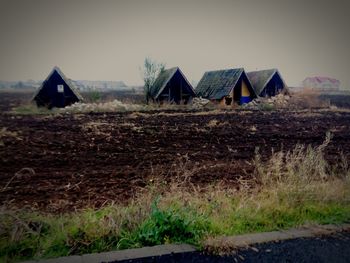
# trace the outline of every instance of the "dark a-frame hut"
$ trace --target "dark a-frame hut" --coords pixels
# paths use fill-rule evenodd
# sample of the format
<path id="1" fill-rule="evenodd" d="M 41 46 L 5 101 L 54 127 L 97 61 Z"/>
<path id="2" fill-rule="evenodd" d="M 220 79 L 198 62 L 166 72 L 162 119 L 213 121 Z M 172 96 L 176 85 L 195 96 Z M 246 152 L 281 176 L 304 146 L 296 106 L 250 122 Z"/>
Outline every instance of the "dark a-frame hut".
<path id="1" fill-rule="evenodd" d="M 57 108 L 61 108 L 83 100 L 77 89 L 74 85 L 62 72 L 58 67 L 54 67 L 51 72 L 42 84 L 33 97 L 33 99 L 36 103 L 38 107 Z"/>
<path id="2" fill-rule="evenodd" d="M 238 68 L 236 69 L 230 69 L 211 71 L 205 72 L 203 76 L 199 82 L 196 88 L 197 97 L 199 96 L 221 104 L 222 105 L 239 105 L 250 102 L 253 99 L 257 97 L 248 78 L 243 68 Z"/>
<path id="3" fill-rule="evenodd" d="M 182 72 L 178 67 L 174 67 L 163 71 L 160 73 L 150 91 L 150 97 L 156 102 L 161 103 L 168 102 L 166 103 L 186 104 L 190 101 L 196 96 L 195 92 L 192 86 L 188 81 Z"/>
<path id="4" fill-rule="evenodd" d="M 279 94 L 280 93 L 288 93 L 287 88 L 287 87 L 278 70 L 276 69 L 267 69 L 269 70 L 264 70 L 249 72 L 247 74 L 249 79 L 252 84 L 255 91 L 258 96 L 263 97 L 271 97 Z"/>

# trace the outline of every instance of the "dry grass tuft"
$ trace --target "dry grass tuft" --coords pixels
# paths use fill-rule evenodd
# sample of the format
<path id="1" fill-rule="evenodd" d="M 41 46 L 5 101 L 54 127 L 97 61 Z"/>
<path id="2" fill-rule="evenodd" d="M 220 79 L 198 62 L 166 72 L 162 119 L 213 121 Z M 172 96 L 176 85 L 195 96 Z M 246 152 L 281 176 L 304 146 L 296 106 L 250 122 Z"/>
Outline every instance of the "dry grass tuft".
<path id="1" fill-rule="evenodd" d="M 19 133 L 14 131 L 10 131 L 5 127 L 4 127 L 0 129 L 0 146 L 5 146 L 5 142 L 4 144 L 5 139 L 8 140 L 22 140 L 22 139 L 19 135 Z"/>
<path id="2" fill-rule="evenodd" d="M 320 99 L 320 94 L 317 90 L 308 88 L 304 88 L 303 90 L 294 94 L 293 95 L 289 101 L 288 106 L 290 108 L 298 109 L 302 109 L 309 108 L 309 109 L 314 108 L 328 108 L 330 107 L 330 103 L 331 102 Z"/>
<path id="3" fill-rule="evenodd" d="M 216 119 L 213 119 L 209 121 L 206 126 L 207 127 L 211 128 L 220 127 L 227 125 L 228 125 L 228 122 L 220 122 L 220 121 Z"/>
<path id="4" fill-rule="evenodd" d="M 8 128 L 4 127 L 2 129 L 1 127 L 0 134 L 0 138 L 7 137 L 12 137 L 16 138 L 18 135 L 18 133 L 16 132 L 12 132 L 6 129 Z"/>

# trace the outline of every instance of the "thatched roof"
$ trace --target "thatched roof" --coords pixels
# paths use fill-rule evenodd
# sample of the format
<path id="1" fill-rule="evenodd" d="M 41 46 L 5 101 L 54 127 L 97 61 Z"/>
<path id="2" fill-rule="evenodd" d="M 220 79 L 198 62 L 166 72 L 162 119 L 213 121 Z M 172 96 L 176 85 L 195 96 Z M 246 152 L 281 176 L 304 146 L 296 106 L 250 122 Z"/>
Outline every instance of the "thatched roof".
<path id="1" fill-rule="evenodd" d="M 77 88 L 70 79 L 67 78 L 60 69 L 59 67 L 55 66 L 45 80 L 43 81 L 41 85 L 37 90 L 33 97 L 33 101 L 34 100 L 41 90 L 45 85 L 45 84 L 55 72 L 62 78 L 67 85 L 72 91 L 75 96 L 81 101 L 83 101 L 83 97 L 80 94 Z"/>
<path id="2" fill-rule="evenodd" d="M 170 81 L 177 71 L 181 74 L 184 79 L 192 89 L 193 89 L 191 84 L 188 81 L 182 72 L 179 68 L 180 67 L 172 67 L 174 68 L 167 69 L 162 71 L 158 76 L 150 91 L 150 95 L 155 99 L 157 99 L 159 95 L 160 95 L 167 85 L 169 81 Z M 194 90 L 193 93 L 195 93 Z"/>
<path id="3" fill-rule="evenodd" d="M 266 69 L 268 70 L 264 70 L 248 72 L 247 75 L 257 95 L 260 95 L 268 83 L 273 77 L 276 73 L 282 81 L 284 85 L 285 86 L 286 86 L 284 81 L 277 69 Z"/>
<path id="4" fill-rule="evenodd" d="M 211 71 L 205 72 L 203 76 L 196 87 L 196 91 L 197 95 L 205 98 L 212 99 L 221 99 L 226 96 L 228 96 L 233 87 L 235 86 L 241 75 L 245 73 L 243 68 L 239 68 L 235 69 L 231 69 Z"/>

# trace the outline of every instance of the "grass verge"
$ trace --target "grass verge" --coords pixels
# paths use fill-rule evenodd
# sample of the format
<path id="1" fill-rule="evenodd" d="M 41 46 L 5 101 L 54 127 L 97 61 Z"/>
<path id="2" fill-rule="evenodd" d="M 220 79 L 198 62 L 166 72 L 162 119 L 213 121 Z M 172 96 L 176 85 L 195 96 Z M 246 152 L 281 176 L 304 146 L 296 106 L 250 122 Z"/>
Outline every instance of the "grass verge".
<path id="1" fill-rule="evenodd" d="M 179 165 L 178 176 L 169 184 L 157 177 L 142 193 L 127 205 L 116 204 L 96 210 L 89 209 L 69 214 L 59 215 L 45 214 L 20 210 L 9 210 L 4 207 L 0 210 L 0 259 L 5 262 L 33 258 L 45 258 L 97 252 L 161 244 L 182 242 L 194 244 L 200 247 L 204 240 L 223 235 L 229 235 L 285 229 L 306 224 L 336 224 L 350 222 L 350 169 L 346 158 L 340 154 L 338 165 L 331 165 L 324 159 L 324 152 L 331 138 L 328 134 L 324 143 L 317 147 L 297 145 L 292 151 L 273 153 L 269 160 L 262 161 L 257 150 L 253 163 L 255 167 L 254 182 L 250 182 L 248 187 L 240 187 L 240 191 L 219 185 L 213 185 L 206 188 L 199 188 L 190 181 L 193 171 L 190 164 Z"/>

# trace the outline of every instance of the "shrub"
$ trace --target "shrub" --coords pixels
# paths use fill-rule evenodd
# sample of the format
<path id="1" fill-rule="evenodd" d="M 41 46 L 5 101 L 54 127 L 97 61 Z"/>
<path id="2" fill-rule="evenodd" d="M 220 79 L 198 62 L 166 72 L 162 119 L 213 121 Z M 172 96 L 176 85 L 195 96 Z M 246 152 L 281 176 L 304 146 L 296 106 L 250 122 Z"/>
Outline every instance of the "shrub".
<path id="1" fill-rule="evenodd" d="M 147 246 L 163 244 L 164 243 L 189 243 L 194 244 L 198 242 L 207 228 L 207 224 L 206 220 L 194 212 L 189 211 L 186 209 L 182 211 L 180 209 L 170 208 L 162 210 L 158 208 L 158 200 L 152 203 L 152 208 L 150 216 L 141 226 L 137 232 L 137 238 L 140 243 Z"/>

